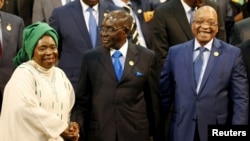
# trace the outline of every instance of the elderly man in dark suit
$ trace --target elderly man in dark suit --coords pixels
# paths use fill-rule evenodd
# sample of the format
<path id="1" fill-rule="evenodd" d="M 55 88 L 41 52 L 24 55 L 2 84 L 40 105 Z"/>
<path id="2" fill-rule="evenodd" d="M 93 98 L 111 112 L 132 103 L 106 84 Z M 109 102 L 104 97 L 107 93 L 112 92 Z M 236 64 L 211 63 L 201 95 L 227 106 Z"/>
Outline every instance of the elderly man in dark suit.
<path id="1" fill-rule="evenodd" d="M 19 17 L 15 15 L 1 11 L 0 10 L 1 21 L 1 29 L 0 31 L 2 32 L 0 37 L 0 109 L 1 111 L 2 100 L 2 96 L 4 88 L 6 84 L 10 78 L 15 68 L 12 60 L 15 55 L 16 57 L 16 55 L 18 51 L 22 46 L 22 31 L 24 27 L 24 23 L 22 19 Z M 1 9 L 4 3 L 4 0 L 0 0 L 0 9 Z"/>
<path id="2" fill-rule="evenodd" d="M 106 16 L 100 29 L 103 46 L 102 48 L 97 48 L 89 51 L 84 54 L 80 80 L 76 94 L 76 103 L 72 115 L 72 120 L 77 121 L 81 126 L 85 134 L 88 141 L 148 141 L 153 138 L 157 141 L 156 134 L 159 121 L 159 97 L 157 93 L 158 84 L 157 81 L 155 56 L 153 51 L 138 45 L 133 44 L 127 39 L 133 20 L 132 16 L 123 10 L 111 11 L 107 16 Z"/>
<path id="3" fill-rule="evenodd" d="M 159 60 L 159 69 L 161 69 L 164 61 L 167 56 L 169 47 L 177 44 L 185 42 L 192 39 L 194 37 L 191 30 L 191 20 L 190 22 L 191 16 L 196 9 L 203 5 L 207 5 L 211 6 L 217 11 L 218 15 L 219 27 L 219 31 L 216 36 L 220 39 L 224 41 L 226 41 L 226 34 L 223 17 L 220 10 L 219 6 L 216 3 L 209 0 L 171 0 L 159 6 L 155 9 L 153 21 L 153 47 L 157 55 L 156 55 Z"/>
<path id="4" fill-rule="evenodd" d="M 49 23 L 58 33 L 60 37 L 58 49 L 60 54 L 59 59 L 59 67 L 63 69 L 73 85 L 74 89 L 76 90 L 77 83 L 80 75 L 80 68 L 82 61 L 83 53 L 91 49 L 101 46 L 101 41 L 99 33 L 98 28 L 101 24 L 102 21 L 107 13 L 115 9 L 119 8 L 101 0 L 85 0 L 76 0 L 72 2 L 61 7 L 58 7 L 53 10 Z M 92 25 L 89 25 L 90 14 L 89 9 L 93 9 L 93 17 L 96 19 Z M 93 35 L 95 39 L 91 38 L 91 34 L 90 27 L 93 27 L 95 31 Z"/>

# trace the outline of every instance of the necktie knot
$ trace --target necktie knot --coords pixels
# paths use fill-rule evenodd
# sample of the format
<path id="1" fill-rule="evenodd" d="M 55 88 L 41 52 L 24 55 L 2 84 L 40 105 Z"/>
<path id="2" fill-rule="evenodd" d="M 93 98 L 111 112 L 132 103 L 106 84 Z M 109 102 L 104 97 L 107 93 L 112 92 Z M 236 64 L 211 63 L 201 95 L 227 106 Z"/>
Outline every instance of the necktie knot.
<path id="1" fill-rule="evenodd" d="M 114 58 L 120 58 L 122 55 L 120 51 L 115 51 L 115 53 L 113 55 Z"/>

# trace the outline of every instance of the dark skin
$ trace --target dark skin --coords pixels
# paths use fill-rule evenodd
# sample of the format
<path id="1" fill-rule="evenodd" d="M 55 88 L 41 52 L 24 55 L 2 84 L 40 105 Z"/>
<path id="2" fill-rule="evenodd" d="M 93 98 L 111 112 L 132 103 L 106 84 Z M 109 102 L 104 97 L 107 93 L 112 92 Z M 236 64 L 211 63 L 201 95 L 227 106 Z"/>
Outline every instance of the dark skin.
<path id="1" fill-rule="evenodd" d="M 36 63 L 45 68 L 48 69 L 54 66 L 56 63 L 58 59 L 58 52 L 57 47 L 54 40 L 51 36 L 45 35 L 37 42 L 37 43 L 36 47 L 35 47 L 33 55 L 33 59 Z"/>
<path id="2" fill-rule="evenodd" d="M 194 35 L 198 41 L 201 45 L 202 46 L 204 46 L 205 45 L 215 37 L 218 31 L 218 27 L 217 14 L 215 10 L 211 7 L 209 6 L 203 6 L 196 11 L 193 23 L 192 24 L 192 31 Z"/>
<path id="3" fill-rule="evenodd" d="M 184 0 L 184 2 L 192 8 L 194 8 L 198 7 L 198 8 L 204 5 L 204 0 Z"/>
<path id="4" fill-rule="evenodd" d="M 99 3 L 99 0 L 82 0 L 85 4 L 90 6 L 91 7 L 92 7 L 98 3 Z"/>
<path id="5" fill-rule="evenodd" d="M 132 17 L 126 12 L 122 10 L 118 10 L 108 13 L 108 14 L 103 21 L 102 25 L 102 29 L 104 29 L 100 31 L 101 36 L 104 49 L 105 48 L 112 48 L 116 50 L 119 50 L 123 45 L 126 41 L 127 37 L 129 33 L 129 30 L 132 24 Z"/>

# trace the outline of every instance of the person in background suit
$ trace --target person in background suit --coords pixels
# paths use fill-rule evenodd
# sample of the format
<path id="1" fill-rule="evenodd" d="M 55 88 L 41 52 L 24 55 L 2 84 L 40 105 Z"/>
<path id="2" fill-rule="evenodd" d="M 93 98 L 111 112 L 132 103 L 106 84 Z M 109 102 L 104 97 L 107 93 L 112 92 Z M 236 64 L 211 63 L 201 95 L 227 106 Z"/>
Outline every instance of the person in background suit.
<path id="1" fill-rule="evenodd" d="M 129 12 L 133 17 L 135 21 L 137 26 L 137 30 L 139 34 L 139 39 L 138 37 L 139 43 L 140 45 L 149 48 L 151 48 L 152 44 L 151 41 L 152 41 L 151 37 L 152 33 L 151 34 L 152 28 L 152 26 L 151 21 L 153 17 L 153 9 L 149 1 L 147 0 L 105 0 L 112 3 L 121 8 L 128 7 L 127 5 L 131 5 L 131 9 Z M 132 36 L 134 35 L 130 35 L 130 39 Z M 132 10 L 133 12 L 133 13 L 131 12 Z"/>
<path id="2" fill-rule="evenodd" d="M 14 14 L 15 15 L 20 16 L 24 21 L 25 26 L 27 26 L 31 24 L 32 22 L 32 9 L 34 1 L 35 0 L 5 0 L 4 6 L 2 7 L 2 11 L 3 11 Z"/>
<path id="3" fill-rule="evenodd" d="M 189 10 L 194 9 L 194 10 L 198 8 L 203 5 L 208 5 L 214 7 L 218 14 L 219 27 L 219 31 L 216 36 L 220 39 L 224 41 L 226 41 L 226 34 L 223 17 L 220 10 L 219 6 L 215 3 L 209 0 L 171 0 L 159 6 L 155 9 L 153 21 L 153 29 L 152 33 L 153 33 L 152 37 L 153 41 L 153 47 L 156 53 L 159 63 L 159 70 L 161 70 L 166 57 L 167 57 L 169 47 L 177 44 L 185 42 L 192 39 L 194 37 L 192 33 L 191 28 Z"/>
<path id="4" fill-rule="evenodd" d="M 24 27 L 24 21 L 19 17 L 15 15 L 1 11 L 0 12 L 1 21 L 0 24 L 0 110 L 1 112 L 2 98 L 4 88 L 6 84 L 10 78 L 15 68 L 15 67 L 12 61 L 13 57 L 17 54 L 18 50 L 22 47 L 22 31 Z M 0 10 L 4 4 L 4 0 L 0 0 Z"/>
<path id="5" fill-rule="evenodd" d="M 102 48 L 96 48 L 85 53 L 82 61 L 81 74 L 77 91 L 76 92 L 76 103 L 72 112 L 71 120 L 77 121 L 80 125 L 81 129 L 84 133 L 87 141 L 101 141 L 105 140 L 110 141 L 148 141 L 153 138 L 157 141 L 156 136 L 159 119 L 159 101 L 157 77 L 155 69 L 156 69 L 156 62 L 153 51 L 138 45 L 133 44 L 127 39 L 133 20 L 132 16 L 125 11 L 121 10 L 118 10 L 109 12 L 104 19 L 100 30 L 103 46 Z M 118 52 L 122 53 L 119 59 L 122 72 L 121 78 L 117 76 L 113 64 L 115 61 L 112 56 Z"/>
<path id="6" fill-rule="evenodd" d="M 249 39 L 250 39 L 250 17 L 247 18 L 242 20 L 235 23 L 232 29 L 232 34 L 230 38 L 230 43 L 234 45 L 240 44 L 241 43 Z"/>
<path id="7" fill-rule="evenodd" d="M 38 21 L 40 21 L 44 22 L 49 23 L 49 19 L 51 16 L 52 12 L 54 8 L 62 6 L 66 4 L 66 0 L 36 0 L 34 1 L 33 10 L 32 19 L 32 23 L 34 23 Z"/>
<path id="8" fill-rule="evenodd" d="M 231 0 L 210 0 L 212 1 L 216 1 L 216 2 L 220 8 L 224 21 L 225 25 L 226 33 L 226 42 L 229 42 L 229 39 L 231 35 L 231 29 L 234 23 L 234 15 L 233 11 L 232 6 L 230 3 Z"/>
<path id="9" fill-rule="evenodd" d="M 96 45 L 94 46 L 92 45 L 91 38 L 89 34 L 89 28 L 88 24 L 89 16 L 89 12 L 87 11 L 89 7 L 93 7 L 95 19 L 98 27 L 102 24 L 100 23 L 107 13 L 118 8 L 104 1 L 94 0 L 76 0 L 62 7 L 58 7 L 53 10 L 52 15 L 48 23 L 58 32 L 60 38 L 59 41 L 59 62 L 58 66 L 63 69 L 73 85 L 73 86 L 76 91 L 76 87 L 80 74 L 80 68 L 82 60 L 83 54 L 85 51 L 101 46 L 101 40 L 98 32 L 96 36 Z"/>
<path id="10" fill-rule="evenodd" d="M 248 82 L 250 82 L 250 54 L 249 56 L 250 52 L 250 39 L 247 40 L 237 45 L 236 46 L 240 48 L 242 52 L 243 59 L 245 63 L 246 67 L 246 71 L 248 75 L 247 74 Z M 249 119 L 250 115 L 250 109 L 249 107 L 248 125 L 250 122 L 250 117 Z"/>
<path id="11" fill-rule="evenodd" d="M 247 75 L 245 66 L 240 49 L 216 38 L 215 37 L 218 31 L 218 21 L 216 10 L 209 6 L 202 6 L 196 11 L 194 19 L 192 23 L 192 31 L 195 37 L 195 38 L 189 41 L 170 47 L 168 56 L 161 74 L 160 85 L 160 94 L 163 112 L 163 113 L 167 114 L 172 101 L 174 102 L 174 106 L 169 129 L 169 135 L 170 141 L 208 141 L 208 125 L 248 125 L 249 97 L 249 87 L 247 79 Z M 200 73 L 196 75 L 196 62 L 200 55 L 198 55 L 203 48 L 202 63 Z"/>

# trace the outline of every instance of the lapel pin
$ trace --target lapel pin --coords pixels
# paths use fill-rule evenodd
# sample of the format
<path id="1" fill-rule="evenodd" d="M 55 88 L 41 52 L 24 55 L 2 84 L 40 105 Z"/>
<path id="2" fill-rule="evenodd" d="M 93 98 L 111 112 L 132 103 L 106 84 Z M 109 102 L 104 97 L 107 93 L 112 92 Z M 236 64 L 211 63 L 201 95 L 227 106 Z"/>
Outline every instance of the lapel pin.
<path id="1" fill-rule="evenodd" d="M 134 65 L 134 62 L 133 61 L 129 61 L 129 65 L 132 66 Z"/>
<path id="2" fill-rule="evenodd" d="M 214 52 L 214 56 L 219 56 L 219 52 Z"/>
<path id="3" fill-rule="evenodd" d="M 139 14 L 143 12 L 142 11 L 141 9 L 137 9 L 139 10 L 137 11 Z"/>
<path id="4" fill-rule="evenodd" d="M 11 24 L 8 24 L 6 27 L 7 30 L 10 31 L 12 30 Z"/>

